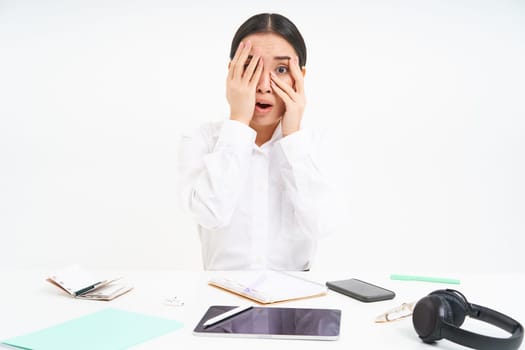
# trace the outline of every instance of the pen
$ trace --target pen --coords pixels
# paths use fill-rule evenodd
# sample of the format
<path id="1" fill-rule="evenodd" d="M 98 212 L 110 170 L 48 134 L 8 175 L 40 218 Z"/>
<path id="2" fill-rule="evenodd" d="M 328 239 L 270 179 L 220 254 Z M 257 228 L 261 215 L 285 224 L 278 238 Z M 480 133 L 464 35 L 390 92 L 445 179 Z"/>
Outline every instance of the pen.
<path id="1" fill-rule="evenodd" d="M 94 284 L 81 289 L 75 292 L 75 296 L 79 296 L 88 292 L 92 290 L 102 284 L 106 282 L 107 281 L 101 281 Z"/>
<path id="2" fill-rule="evenodd" d="M 419 281 L 428 282 L 439 283 L 456 284 L 460 284 L 460 281 L 457 279 L 447 278 L 435 277 L 423 276 L 407 275 L 403 275 L 393 274 L 389 277 L 393 280 L 414 281 Z"/>
<path id="3" fill-rule="evenodd" d="M 217 323 L 228 318 L 238 314 L 251 308 L 252 308 L 252 305 L 247 305 L 243 306 L 240 306 L 230 310 L 212 318 L 211 318 L 204 322 L 203 326 L 206 327 Z"/>

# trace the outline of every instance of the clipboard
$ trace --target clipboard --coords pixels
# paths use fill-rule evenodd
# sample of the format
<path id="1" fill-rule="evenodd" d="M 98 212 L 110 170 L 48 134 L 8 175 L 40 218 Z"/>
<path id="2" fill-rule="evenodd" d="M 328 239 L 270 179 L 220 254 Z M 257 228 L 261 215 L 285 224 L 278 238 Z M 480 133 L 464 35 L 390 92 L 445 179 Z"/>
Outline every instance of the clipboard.
<path id="1" fill-rule="evenodd" d="M 269 304 L 326 295 L 328 289 L 326 285 L 282 271 L 270 270 L 255 270 L 253 271 L 231 271 L 223 274 L 219 274 L 209 279 L 208 284 L 233 293 L 257 302 L 261 304 Z"/>

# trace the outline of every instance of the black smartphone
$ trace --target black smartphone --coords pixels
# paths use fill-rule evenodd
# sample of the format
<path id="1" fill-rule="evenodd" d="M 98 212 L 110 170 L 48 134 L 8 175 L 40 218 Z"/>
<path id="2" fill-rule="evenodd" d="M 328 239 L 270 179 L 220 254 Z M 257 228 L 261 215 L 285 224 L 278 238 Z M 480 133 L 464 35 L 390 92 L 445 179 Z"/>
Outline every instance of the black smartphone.
<path id="1" fill-rule="evenodd" d="M 346 280 L 330 281 L 326 282 L 326 286 L 330 289 L 340 293 L 364 302 L 372 302 L 392 299 L 396 296 L 394 292 L 385 288 L 354 278 L 344 279 Z"/>

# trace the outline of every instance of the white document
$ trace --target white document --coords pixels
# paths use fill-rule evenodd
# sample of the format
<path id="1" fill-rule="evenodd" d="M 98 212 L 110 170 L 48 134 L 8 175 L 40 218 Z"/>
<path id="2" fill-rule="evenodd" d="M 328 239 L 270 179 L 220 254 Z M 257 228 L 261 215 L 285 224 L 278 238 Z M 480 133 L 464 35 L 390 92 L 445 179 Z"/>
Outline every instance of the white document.
<path id="1" fill-rule="evenodd" d="M 254 271 L 235 271 L 225 272 L 212 277 L 208 283 L 212 285 L 229 291 L 264 304 L 324 295 L 328 292 L 325 285 L 300 277 L 284 272 L 272 270 Z"/>

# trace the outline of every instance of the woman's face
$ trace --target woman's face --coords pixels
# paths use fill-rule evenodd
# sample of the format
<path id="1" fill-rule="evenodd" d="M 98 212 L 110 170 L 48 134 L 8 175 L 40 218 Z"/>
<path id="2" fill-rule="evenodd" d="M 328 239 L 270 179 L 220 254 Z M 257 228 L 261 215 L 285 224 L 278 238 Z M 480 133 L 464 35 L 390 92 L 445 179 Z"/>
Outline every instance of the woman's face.
<path id="1" fill-rule="evenodd" d="M 280 120 L 285 111 L 285 105 L 283 101 L 272 89 L 270 82 L 270 72 L 274 72 L 277 76 L 290 86 L 294 87 L 294 81 L 291 75 L 290 70 L 291 58 L 298 56 L 293 47 L 282 36 L 272 33 L 258 33 L 250 35 L 243 39 L 244 42 L 250 40 L 252 44 L 251 56 L 256 50 L 260 55 L 263 62 L 263 70 L 256 88 L 256 103 L 254 113 L 250 123 L 251 127 L 276 125 Z"/>

